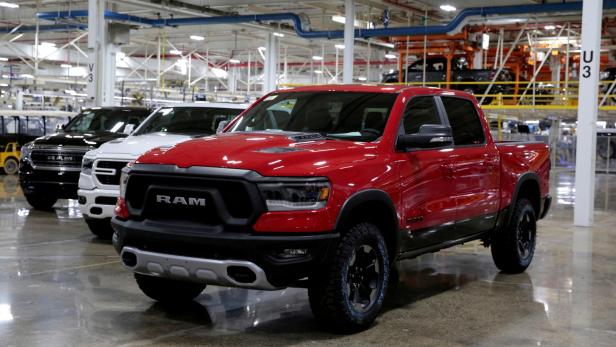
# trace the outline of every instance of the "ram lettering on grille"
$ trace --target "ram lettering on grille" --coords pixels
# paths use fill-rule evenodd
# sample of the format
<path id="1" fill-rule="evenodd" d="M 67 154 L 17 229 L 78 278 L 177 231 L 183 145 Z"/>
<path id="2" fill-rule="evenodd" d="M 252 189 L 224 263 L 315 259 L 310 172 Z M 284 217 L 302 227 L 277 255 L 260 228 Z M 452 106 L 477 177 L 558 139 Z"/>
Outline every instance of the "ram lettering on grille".
<path id="1" fill-rule="evenodd" d="M 177 205 L 194 206 L 206 206 L 205 198 L 186 197 L 178 196 L 173 197 L 165 195 L 156 195 L 156 202 L 159 203 L 173 204 Z"/>

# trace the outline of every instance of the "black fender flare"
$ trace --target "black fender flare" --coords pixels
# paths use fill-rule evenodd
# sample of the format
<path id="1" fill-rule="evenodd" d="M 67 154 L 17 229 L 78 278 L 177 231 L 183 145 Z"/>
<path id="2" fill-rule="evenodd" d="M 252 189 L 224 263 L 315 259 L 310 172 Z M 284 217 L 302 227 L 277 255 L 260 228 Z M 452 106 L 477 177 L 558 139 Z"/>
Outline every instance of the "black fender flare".
<path id="1" fill-rule="evenodd" d="M 394 252 L 399 252 L 400 239 L 399 222 L 396 206 L 392 200 L 389 194 L 382 190 L 376 189 L 366 189 L 354 193 L 344 202 L 336 219 L 334 230 L 339 230 L 343 223 L 351 218 L 352 211 L 358 206 L 367 202 L 377 202 L 385 204 L 388 208 L 390 221 L 395 227 L 394 234 L 392 239 L 395 243 L 392 247 Z"/>
<path id="2" fill-rule="evenodd" d="M 519 177 L 514 189 L 508 211 L 505 220 L 506 224 L 504 225 L 509 225 L 511 217 L 512 217 L 513 209 L 518 199 L 518 196 L 521 189 L 522 185 L 529 181 L 532 181 L 536 183 L 540 193 L 540 177 L 536 173 L 532 172 L 528 172 L 523 174 Z M 539 219 L 539 215 L 541 212 L 541 206 L 539 206 L 539 213 L 536 218 Z M 541 196 L 539 196 L 539 204 L 541 204 Z"/>

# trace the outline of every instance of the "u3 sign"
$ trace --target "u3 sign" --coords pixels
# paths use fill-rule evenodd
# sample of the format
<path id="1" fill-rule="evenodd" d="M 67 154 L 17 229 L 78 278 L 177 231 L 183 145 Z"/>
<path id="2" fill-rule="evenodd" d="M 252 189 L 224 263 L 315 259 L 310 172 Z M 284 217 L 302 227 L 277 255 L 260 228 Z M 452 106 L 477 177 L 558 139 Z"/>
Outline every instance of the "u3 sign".
<path id="1" fill-rule="evenodd" d="M 588 51 L 584 50 L 582 54 L 582 58 L 581 77 L 586 78 L 590 78 L 591 76 L 591 64 L 594 58 L 594 51 Z"/>

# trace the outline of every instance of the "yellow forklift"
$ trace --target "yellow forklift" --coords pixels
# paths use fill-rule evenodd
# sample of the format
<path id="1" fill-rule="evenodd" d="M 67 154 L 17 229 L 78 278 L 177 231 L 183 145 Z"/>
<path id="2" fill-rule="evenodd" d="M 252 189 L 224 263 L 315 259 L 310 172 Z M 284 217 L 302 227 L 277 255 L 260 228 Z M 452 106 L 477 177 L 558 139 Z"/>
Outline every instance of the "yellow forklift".
<path id="1" fill-rule="evenodd" d="M 4 145 L 0 145 L 0 166 L 7 175 L 14 175 L 18 173 L 19 165 L 19 158 L 20 154 L 17 146 L 17 142 L 10 142 Z"/>

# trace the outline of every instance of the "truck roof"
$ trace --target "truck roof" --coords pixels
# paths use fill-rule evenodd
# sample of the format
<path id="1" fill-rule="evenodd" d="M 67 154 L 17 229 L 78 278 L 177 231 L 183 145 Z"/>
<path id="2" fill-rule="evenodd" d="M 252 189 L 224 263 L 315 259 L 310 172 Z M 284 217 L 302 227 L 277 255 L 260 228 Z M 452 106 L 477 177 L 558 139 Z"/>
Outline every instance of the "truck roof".
<path id="1" fill-rule="evenodd" d="M 471 94 L 457 90 L 432 87 L 408 86 L 400 84 L 395 85 L 381 84 L 337 84 L 333 85 L 322 85 L 297 87 L 276 91 L 279 92 L 301 92 L 316 91 L 359 92 L 394 93 L 399 93 L 403 91 L 409 91 L 414 94 L 418 94 L 453 95 L 471 99 L 473 98 Z"/>
<path id="2" fill-rule="evenodd" d="M 204 108 L 215 108 L 238 109 L 246 109 L 251 104 L 237 103 L 213 102 L 196 102 L 192 103 L 181 103 L 167 104 L 160 107 L 183 107 Z"/>

